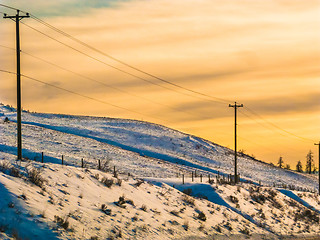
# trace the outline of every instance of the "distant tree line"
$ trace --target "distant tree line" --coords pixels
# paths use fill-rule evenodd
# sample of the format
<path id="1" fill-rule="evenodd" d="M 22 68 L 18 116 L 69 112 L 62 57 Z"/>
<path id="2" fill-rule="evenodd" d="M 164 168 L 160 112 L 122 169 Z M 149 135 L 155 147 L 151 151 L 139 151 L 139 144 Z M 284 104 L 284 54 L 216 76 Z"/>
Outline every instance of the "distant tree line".
<path id="1" fill-rule="evenodd" d="M 318 170 L 314 163 L 314 160 L 313 153 L 310 149 L 307 155 L 306 154 L 306 159 L 305 172 L 311 174 L 311 173 L 315 173 Z M 281 155 L 278 160 L 277 165 L 279 168 L 290 169 L 290 165 L 289 164 L 285 164 L 283 159 Z M 303 172 L 303 166 L 301 161 L 299 160 L 296 165 L 296 171 L 299 172 Z"/>

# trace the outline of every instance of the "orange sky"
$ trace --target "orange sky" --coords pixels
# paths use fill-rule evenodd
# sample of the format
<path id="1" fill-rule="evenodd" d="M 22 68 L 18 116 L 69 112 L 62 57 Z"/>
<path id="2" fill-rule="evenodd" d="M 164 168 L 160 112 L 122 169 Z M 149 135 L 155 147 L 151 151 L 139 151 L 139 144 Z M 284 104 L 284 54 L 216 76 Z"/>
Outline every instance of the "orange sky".
<path id="1" fill-rule="evenodd" d="M 74 0 L 44 1 L 19 1 L 0 0 L 0 2 L 30 12 L 56 27 L 105 52 L 130 64 L 171 82 L 208 95 L 241 103 L 267 120 L 288 131 L 305 139 L 294 137 L 266 123 L 246 109 L 239 109 L 239 148 L 267 162 L 277 162 L 280 155 L 293 167 L 299 159 L 305 162 L 305 156 L 310 149 L 317 153 L 317 148 L 312 144 L 319 140 L 320 100 L 320 1 L 290 0 L 265 1 L 247 0 L 243 1 L 233 0 L 224 1 L 208 0 L 89 1 L 81 4 Z M 233 147 L 233 109 L 229 108 L 227 103 L 215 103 L 204 97 L 176 88 L 133 70 L 69 40 L 32 19 L 24 19 L 23 22 L 100 60 L 162 86 L 157 86 L 118 71 L 84 56 L 48 38 L 21 24 L 22 54 L 22 74 L 143 114 L 138 114 L 70 94 L 23 78 L 23 107 L 32 111 L 142 119 L 158 123 L 211 140 L 222 145 Z M 0 102 L 15 105 L 15 77 L 0 72 Z M 0 18 L 0 46 L 15 47 L 14 22 Z M 1 69 L 15 71 L 15 51 L 0 47 L 0 57 Z M 24 52 L 46 60 L 100 82 L 95 82 L 64 71 L 28 55 Z M 15 13 L 10 10 L 1 7 L 0 12 Z M 106 85 L 117 88 L 123 92 L 111 88 Z"/>

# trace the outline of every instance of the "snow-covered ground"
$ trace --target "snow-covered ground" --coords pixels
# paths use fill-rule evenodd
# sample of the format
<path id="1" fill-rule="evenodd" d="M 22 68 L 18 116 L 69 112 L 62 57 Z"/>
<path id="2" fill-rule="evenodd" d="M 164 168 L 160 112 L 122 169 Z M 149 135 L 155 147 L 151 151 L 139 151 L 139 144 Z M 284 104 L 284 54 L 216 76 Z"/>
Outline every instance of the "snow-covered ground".
<path id="1" fill-rule="evenodd" d="M 146 122 L 132 120 L 62 115 L 52 114 L 30 113 L 24 112 L 22 117 L 23 125 L 23 138 L 24 156 L 30 159 L 39 159 L 42 151 L 45 155 L 45 161 L 54 162 L 60 162 L 63 154 L 66 163 L 79 167 L 82 157 L 90 166 L 97 165 L 98 159 L 111 161 L 120 171 L 139 176 L 152 177 L 173 177 L 180 173 L 186 173 L 186 176 L 191 177 L 191 171 L 197 170 L 205 175 L 232 174 L 234 161 L 233 151 L 227 148 L 200 138 L 158 125 Z M 283 184 L 314 190 L 318 188 L 318 180 L 289 170 L 280 169 L 265 163 L 257 161 L 247 156 L 239 157 L 238 164 L 238 170 L 242 179 L 268 186 Z M 16 153 L 16 125 L 13 122 L 1 125 L 2 137 L 0 144 L 1 152 Z M 16 121 L 16 113 L 14 109 L 0 105 L 0 119 L 7 117 L 12 121 Z"/>
<path id="2" fill-rule="evenodd" d="M 315 193 L 276 188 L 272 186 L 282 184 L 313 190 L 317 187 L 317 178 L 277 168 L 245 156 L 239 158 L 239 169 L 242 180 L 249 180 L 253 183 L 241 183 L 235 186 L 216 181 L 218 172 L 221 180 L 233 171 L 233 152 L 229 149 L 211 142 L 161 126 L 145 122 L 130 120 L 30 113 L 23 112 L 23 156 L 31 161 L 16 162 L 16 115 L 15 110 L 0 104 L 0 239 L 80 239 L 213 239 L 279 239 L 284 236 L 291 240 L 293 236 L 308 237 L 320 234 L 319 222 L 320 198 Z M 97 170 L 99 159 L 102 167 L 107 163 L 105 171 Z M 198 176 L 191 181 L 191 172 L 196 171 Z M 44 152 L 44 163 L 41 163 L 41 152 Z M 84 159 L 85 167 L 81 169 L 81 159 Z M 66 165 L 61 165 L 62 154 Z M 6 117 L 11 120 L 7 123 L 3 122 Z M 113 176 L 114 165 L 117 175 Z M 199 175 L 204 175 L 201 182 Z M 209 174 L 212 182 L 208 183 Z"/>

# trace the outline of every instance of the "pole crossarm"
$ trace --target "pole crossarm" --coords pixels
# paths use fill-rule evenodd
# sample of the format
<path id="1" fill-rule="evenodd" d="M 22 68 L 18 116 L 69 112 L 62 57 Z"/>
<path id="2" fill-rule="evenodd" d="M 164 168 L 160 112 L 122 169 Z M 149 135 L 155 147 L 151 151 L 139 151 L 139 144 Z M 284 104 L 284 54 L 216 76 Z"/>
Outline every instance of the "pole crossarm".
<path id="1" fill-rule="evenodd" d="M 18 160 L 22 160 L 22 139 L 21 120 L 21 82 L 20 61 L 20 33 L 19 22 L 24 18 L 28 18 L 30 17 L 28 13 L 25 14 L 27 15 L 20 15 L 20 11 L 18 10 L 17 9 L 17 14 L 13 16 L 7 16 L 5 13 L 3 18 L 10 19 L 11 19 L 16 22 L 16 49 L 17 69 L 17 158 Z"/>
<path id="2" fill-rule="evenodd" d="M 29 13 L 26 13 L 26 15 L 20 15 L 20 11 L 18 10 L 17 9 L 17 14 L 15 15 L 9 16 L 6 14 L 5 13 L 3 18 L 8 18 L 16 21 L 17 20 L 19 21 L 24 18 L 28 18 L 30 17 Z"/>
<path id="3" fill-rule="evenodd" d="M 238 180 L 237 167 L 237 108 L 242 107 L 243 107 L 243 104 L 237 104 L 237 103 L 236 101 L 234 105 L 230 104 L 229 103 L 229 107 L 233 107 L 235 110 L 235 125 L 234 123 L 235 129 L 234 128 L 235 132 L 235 147 L 234 151 L 235 157 L 234 155 L 235 159 L 234 174 L 234 181 L 236 184 Z"/>

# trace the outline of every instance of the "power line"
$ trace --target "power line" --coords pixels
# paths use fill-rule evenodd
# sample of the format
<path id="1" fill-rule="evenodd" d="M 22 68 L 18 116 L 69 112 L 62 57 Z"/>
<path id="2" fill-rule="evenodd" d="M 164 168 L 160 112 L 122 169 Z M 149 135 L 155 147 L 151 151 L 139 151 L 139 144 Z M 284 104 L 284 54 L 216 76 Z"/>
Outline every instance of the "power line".
<path id="1" fill-rule="evenodd" d="M 46 26 L 51 29 L 76 42 L 111 59 L 128 67 L 158 80 L 171 85 L 189 92 L 191 92 L 199 95 L 205 97 L 212 99 L 217 99 L 213 102 L 217 103 L 226 102 L 231 102 L 228 100 L 211 96 L 179 85 L 171 82 L 162 78 L 156 76 L 140 69 L 131 65 L 108 54 L 84 42 L 61 30 L 44 21 L 32 14 L 30 14 L 31 18 Z M 150 83 L 169 90 L 174 91 L 173 89 L 164 86 L 150 81 L 116 67 L 115 67 L 100 60 L 82 52 L 40 31 L 26 24 L 25 25 L 34 30 L 62 44 L 97 61 L 115 69 L 126 74 L 130 75 L 139 79 Z M 245 107 L 245 109 L 264 121 L 270 125 L 290 135 L 303 140 L 310 141 L 314 141 L 311 139 L 299 136 L 284 129 L 271 122 L 266 120 L 249 108 Z M 19 10 L 18 9 L 2 4 L 0 6 L 15 10 Z M 192 95 L 176 91 L 177 93 L 186 95 L 192 97 L 196 96 Z M 247 117 L 252 118 L 247 115 L 243 113 Z M 25 13 L 27 12 L 21 11 Z"/>
<path id="2" fill-rule="evenodd" d="M 140 99 L 147 101 L 151 103 L 159 105 L 163 107 L 165 107 L 174 111 L 184 113 L 189 115 L 194 116 L 194 113 L 177 109 L 168 105 L 158 102 L 142 96 L 137 95 L 113 86 L 97 80 L 93 78 L 88 77 L 84 75 L 71 70 L 63 67 L 57 64 L 51 62 L 39 57 L 33 55 L 24 51 L 21 51 L 21 53 L 22 53 L 36 59 L 46 63 L 55 67 L 61 69 L 65 71 L 73 74 L 87 80 L 94 82 L 123 93 Z M 1 45 L 0 45 L 1 47 L 3 46 Z"/>
<path id="3" fill-rule="evenodd" d="M 152 74 L 143 70 L 116 58 L 96 48 L 82 41 L 63 31 L 40 19 L 32 14 L 30 14 L 31 18 L 32 18 L 42 24 L 70 39 L 94 51 L 99 53 L 104 56 L 109 58 L 117 62 L 134 70 L 156 79 L 160 81 L 181 89 L 212 99 L 219 100 L 217 101 L 225 102 L 229 103 L 231 101 L 216 97 L 193 90 L 174 83 L 172 83 L 172 82 L 159 77 Z"/>
<path id="4" fill-rule="evenodd" d="M 94 98 L 77 92 L 67 89 L 57 86 L 53 84 L 48 83 L 32 77 L 27 76 L 23 74 L 20 75 L 28 79 L 44 84 L 58 89 L 72 94 L 76 95 L 101 103 L 112 106 L 113 107 L 128 111 L 133 113 L 159 120 L 167 122 L 171 122 L 170 121 L 159 118 L 153 117 L 155 116 L 150 116 L 127 108 L 116 105 L 111 103 Z M 9 71 L 0 69 L 0 72 L 16 75 L 16 73 Z"/>
<path id="5" fill-rule="evenodd" d="M 81 54 L 85 56 L 103 64 L 114 69 L 123 73 L 139 79 L 141 80 L 157 86 L 180 94 L 195 98 L 221 104 L 225 104 L 216 100 L 206 99 L 198 97 L 194 95 L 189 94 L 184 92 L 180 92 L 162 85 L 136 75 L 119 68 L 105 62 L 101 60 L 75 48 L 61 41 L 56 39 L 41 31 L 27 24 L 23 23 L 21 23 L 33 30 L 57 42 Z"/>
<path id="6" fill-rule="evenodd" d="M 105 83 L 92 78 L 88 77 L 76 72 L 69 69 L 63 67 L 59 65 L 46 60 L 42 58 L 38 57 L 26 52 L 21 50 L 21 54 L 22 53 L 36 59 L 46 63 L 60 69 L 78 76 L 84 79 L 95 82 L 102 85 L 107 87 L 118 91 L 131 96 L 148 101 L 148 102 L 162 106 L 168 108 L 177 112 L 181 112 L 186 114 L 194 116 L 194 113 L 177 109 L 168 105 L 152 100 L 148 98 L 137 95 L 121 89 Z M 2 45 L 0 45 L 0 47 L 1 47 L 16 51 L 14 50 L 16 49 Z"/>
<path id="7" fill-rule="evenodd" d="M 4 4 L 0 4 L 0 6 L 8 8 L 14 10 L 19 10 L 19 9 L 12 7 L 9 6 Z M 21 12 L 25 13 L 27 12 L 25 12 L 21 10 L 20 9 Z"/>
<path id="8" fill-rule="evenodd" d="M 249 112 L 262 120 L 268 124 L 279 130 L 284 132 L 288 134 L 288 135 L 295 136 L 293 137 L 298 138 L 302 140 L 310 142 L 311 141 L 315 141 L 313 140 L 308 138 L 302 137 L 293 133 L 290 132 L 284 129 L 269 121 L 265 119 L 255 112 L 247 107 L 244 107 L 244 109 L 245 109 Z"/>

